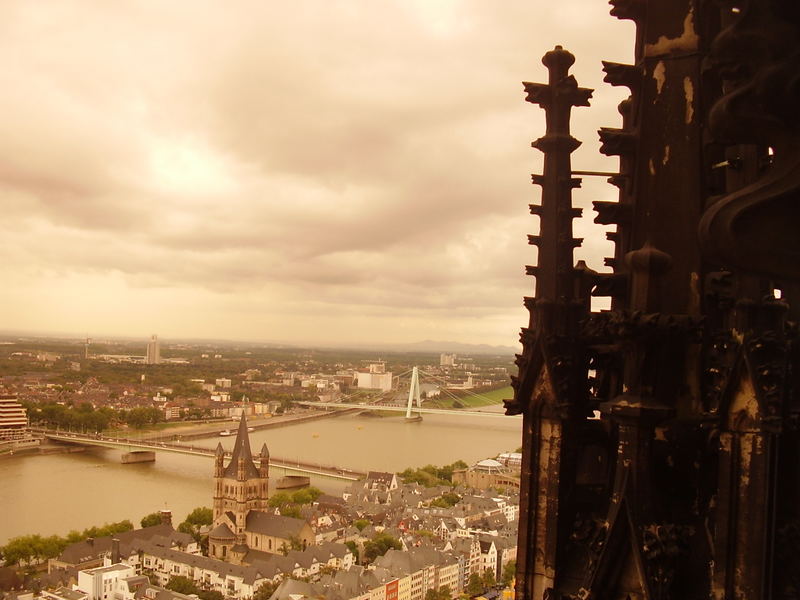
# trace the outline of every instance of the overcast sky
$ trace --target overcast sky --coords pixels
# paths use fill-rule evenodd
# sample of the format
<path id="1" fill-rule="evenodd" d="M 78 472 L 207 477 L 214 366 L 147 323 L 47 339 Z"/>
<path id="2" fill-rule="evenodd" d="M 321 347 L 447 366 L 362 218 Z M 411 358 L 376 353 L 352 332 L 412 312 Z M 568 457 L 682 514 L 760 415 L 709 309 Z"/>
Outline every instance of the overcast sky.
<path id="1" fill-rule="evenodd" d="M 540 55 L 561 43 L 578 57 L 573 71 L 581 85 L 596 88 L 592 107 L 574 110 L 573 134 L 585 143 L 573 156 L 573 168 L 614 170 L 617 161 L 599 156 L 596 128 L 620 125 L 616 107 L 624 92 L 602 83 L 601 60 L 631 61 L 633 25 L 611 18 L 603 0 L 442 0 L 144 1 L 113 2 L 9 0 L 0 4 L 0 273 L 3 283 L 0 329 L 104 335 L 225 338 L 306 344 L 408 342 L 431 339 L 516 346 L 526 315 L 521 298 L 534 288 L 523 267 L 537 261 L 524 236 L 539 229 L 526 207 L 540 196 L 528 175 L 540 169 L 541 155 L 528 144 L 543 133 L 543 111 L 525 102 L 521 81 L 546 81 Z M 587 238 L 577 255 L 598 270 L 609 250 L 603 229 L 590 224 L 594 214 L 587 209 L 577 232 Z M 616 199 L 615 188 L 587 178 L 575 195 L 577 205 L 589 208 L 592 199 Z"/>

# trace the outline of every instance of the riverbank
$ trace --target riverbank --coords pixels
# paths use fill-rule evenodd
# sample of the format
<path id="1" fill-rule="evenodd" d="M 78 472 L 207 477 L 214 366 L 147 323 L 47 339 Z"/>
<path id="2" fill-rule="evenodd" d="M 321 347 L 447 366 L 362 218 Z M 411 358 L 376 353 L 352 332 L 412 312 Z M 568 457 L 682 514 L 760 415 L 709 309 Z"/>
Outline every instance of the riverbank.
<path id="1" fill-rule="evenodd" d="M 130 431 L 126 432 L 126 437 L 133 439 L 160 440 L 168 439 L 184 441 L 218 436 L 224 431 L 229 431 L 234 435 L 239 422 L 239 418 L 202 424 L 186 423 L 172 428 L 168 431 L 160 431 L 142 432 L 142 435 L 131 435 Z M 255 415 L 247 419 L 248 427 L 256 431 L 299 424 L 301 423 L 351 414 L 358 411 L 358 409 L 342 409 L 327 411 L 311 410 L 300 413 L 273 416 L 269 415 L 265 416 Z"/>
<path id="2" fill-rule="evenodd" d="M 453 408 L 456 401 L 464 408 L 471 410 L 480 410 L 486 407 L 491 407 L 502 406 L 503 400 L 513 398 L 514 393 L 512 386 L 507 386 L 500 388 L 491 390 L 484 392 L 469 392 L 461 393 L 456 397 L 441 394 L 437 397 L 426 401 L 424 405 L 431 408 Z"/>
<path id="3" fill-rule="evenodd" d="M 21 456 L 12 460 L 0 460 L 0 481 L 9 483 L 0 487 L 0 504 L 4 511 L 0 534 L 0 545 L 13 536 L 31 533 L 64 535 L 72 528 L 80 529 L 101 523 L 129 519 L 137 525 L 142 516 L 167 507 L 172 511 L 174 523 L 180 522 L 197 506 L 209 506 L 213 498 L 213 460 L 205 457 L 163 452 L 158 454 L 156 462 L 128 465 L 121 464 L 119 450 L 93 447 L 77 453 Z M 402 417 L 374 418 L 352 414 L 334 418 L 325 418 L 251 433 L 250 446 L 257 451 L 265 442 L 273 456 L 310 463 L 337 465 L 360 471 L 399 472 L 410 466 L 432 464 L 450 464 L 459 458 L 470 464 L 486 457 L 519 447 L 521 443 L 521 422 L 515 418 L 505 419 L 439 415 L 425 415 L 423 422 L 407 424 Z M 340 495 L 349 483 L 312 475 L 311 484 L 329 494 Z M 227 451 L 232 449 L 234 436 L 209 438 L 187 443 L 213 449 L 220 440 Z M 291 472 L 275 467 L 269 472 L 274 481 Z"/>

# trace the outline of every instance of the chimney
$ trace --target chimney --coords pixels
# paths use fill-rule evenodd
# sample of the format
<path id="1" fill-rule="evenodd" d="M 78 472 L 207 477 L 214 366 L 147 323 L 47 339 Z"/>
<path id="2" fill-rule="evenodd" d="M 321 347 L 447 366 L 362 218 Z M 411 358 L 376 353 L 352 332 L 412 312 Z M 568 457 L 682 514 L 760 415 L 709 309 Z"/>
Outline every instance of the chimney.
<path id="1" fill-rule="evenodd" d="M 114 564 L 118 564 L 120 561 L 120 540 L 116 538 L 112 538 L 111 563 Z"/>
<path id="2" fill-rule="evenodd" d="M 172 527 L 172 515 L 170 510 L 165 508 L 160 511 L 161 521 L 162 524 L 166 524 Z"/>

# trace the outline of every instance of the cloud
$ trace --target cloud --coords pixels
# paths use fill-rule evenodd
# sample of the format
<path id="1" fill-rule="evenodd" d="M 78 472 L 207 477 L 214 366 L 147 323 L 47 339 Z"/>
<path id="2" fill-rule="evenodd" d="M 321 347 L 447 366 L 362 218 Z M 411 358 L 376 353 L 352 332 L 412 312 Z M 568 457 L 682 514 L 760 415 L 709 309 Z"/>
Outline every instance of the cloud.
<path id="1" fill-rule="evenodd" d="M 543 112 L 523 101 L 521 80 L 545 80 L 540 55 L 560 42 L 579 56 L 574 70 L 582 86 L 602 85 L 597 48 L 608 48 L 603 58 L 623 62 L 633 49 L 629 26 L 606 16 L 606 8 L 591 0 L 547 6 L 514 0 L 499 7 L 475 0 L 389 2 L 301 0 L 290 5 L 251 1 L 230 8 L 211 1 L 98 4 L 77 0 L 47 6 L 15 0 L 0 7 L 0 83 L 4 90 L 0 120 L 0 249 L 6 257 L 0 275 L 30 290 L 57 290 L 65 297 L 81 297 L 96 310 L 45 307 L 9 297 L 8 318 L 34 327 L 138 333 L 140 327 L 183 335 L 220 335 L 222 330 L 245 332 L 250 338 L 311 339 L 316 332 L 322 342 L 347 338 L 348 327 L 334 325 L 331 315 L 361 316 L 375 340 L 428 338 L 430 327 L 466 342 L 515 343 L 514 323 L 524 325 L 520 298 L 534 289 L 522 268 L 536 260 L 524 237 L 539 226 L 526 207 L 539 198 L 527 175 L 541 170 L 541 157 L 528 144 L 543 131 Z M 605 87 L 595 93 L 594 108 L 574 111 L 575 135 L 585 142 L 574 156 L 576 168 L 614 170 L 614 161 L 597 155 L 595 128 L 619 123 L 615 108 L 623 94 Z M 577 254 L 599 269 L 610 247 L 588 213 L 575 227 L 587 240 Z M 587 209 L 591 200 L 615 198 L 615 190 L 601 181 L 586 181 L 575 202 Z M 296 315 L 272 322 L 267 314 L 251 328 L 258 310 Z M 225 328 L 207 317 L 225 312 Z M 163 311 L 141 308 L 157 300 Z M 125 324 L 108 302 L 127 314 Z M 507 329 L 489 332 L 501 321 Z"/>

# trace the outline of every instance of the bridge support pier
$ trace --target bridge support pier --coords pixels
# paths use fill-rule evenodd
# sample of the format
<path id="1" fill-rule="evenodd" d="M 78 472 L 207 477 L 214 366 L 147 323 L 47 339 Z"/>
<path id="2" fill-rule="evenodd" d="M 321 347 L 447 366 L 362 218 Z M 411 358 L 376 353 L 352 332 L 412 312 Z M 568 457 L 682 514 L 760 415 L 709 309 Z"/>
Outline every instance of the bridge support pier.
<path id="1" fill-rule="evenodd" d="M 121 462 L 124 464 L 133 464 L 147 462 L 155 462 L 155 451 L 132 451 L 121 454 Z"/>

